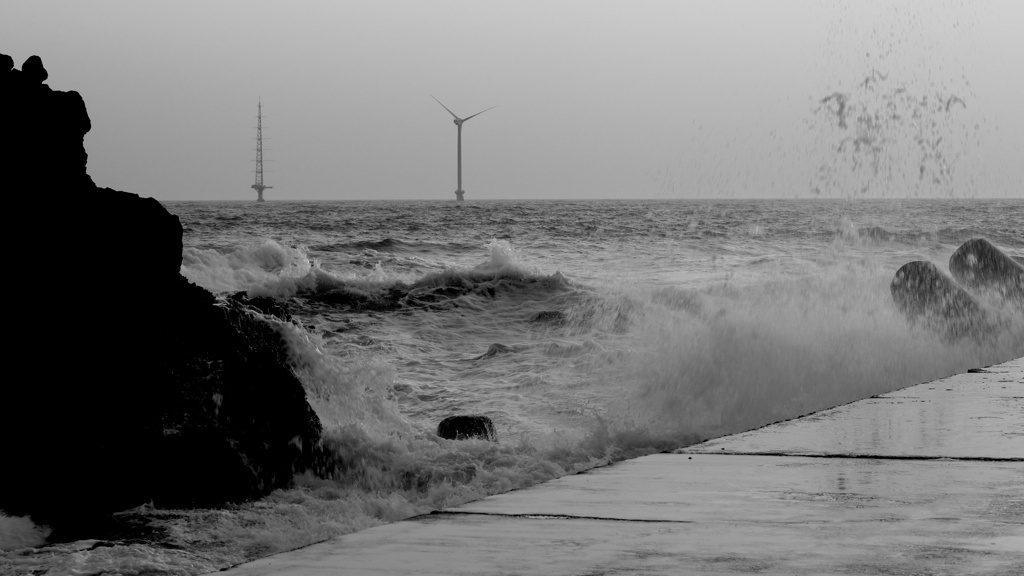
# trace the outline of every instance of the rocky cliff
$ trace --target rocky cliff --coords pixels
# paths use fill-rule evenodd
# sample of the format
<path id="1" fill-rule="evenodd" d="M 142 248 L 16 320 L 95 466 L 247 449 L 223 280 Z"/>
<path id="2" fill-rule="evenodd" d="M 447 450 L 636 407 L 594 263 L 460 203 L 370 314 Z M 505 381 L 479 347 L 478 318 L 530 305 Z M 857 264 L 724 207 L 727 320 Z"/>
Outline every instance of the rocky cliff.
<path id="1" fill-rule="evenodd" d="M 239 299 L 219 299 L 181 277 L 182 226 L 157 200 L 96 186 L 87 173 L 84 137 L 92 125 L 80 94 L 50 90 L 42 61 L 34 55 L 17 70 L 11 57 L 0 54 L 1 159 L 8 220 L 4 233 L 8 257 L 4 296 L 9 322 L 0 424 L 4 471 L 0 478 L 0 510 L 11 515 L 29 515 L 38 523 L 53 526 L 52 540 L 95 537 L 110 513 L 149 502 L 166 507 L 213 506 L 257 497 L 289 482 L 294 472 L 308 466 L 322 428 L 290 366 L 280 324 L 267 320 Z"/>

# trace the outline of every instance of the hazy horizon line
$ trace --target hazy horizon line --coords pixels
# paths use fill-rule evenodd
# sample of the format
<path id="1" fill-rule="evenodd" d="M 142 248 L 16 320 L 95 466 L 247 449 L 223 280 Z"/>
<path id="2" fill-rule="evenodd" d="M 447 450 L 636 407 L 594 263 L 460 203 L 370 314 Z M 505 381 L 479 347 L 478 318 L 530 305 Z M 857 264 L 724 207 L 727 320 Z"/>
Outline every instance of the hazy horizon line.
<path id="1" fill-rule="evenodd" d="M 250 203 L 255 205 L 274 203 L 316 202 L 357 203 L 362 202 L 445 202 L 457 206 L 468 203 L 509 202 L 609 202 L 636 201 L 746 201 L 751 200 L 774 201 L 940 201 L 1024 200 L 1024 198 L 1006 196 L 1000 197 L 830 197 L 809 196 L 809 197 L 706 197 L 682 198 L 650 197 L 622 198 L 490 198 L 467 200 L 461 202 L 451 199 L 429 198 L 361 199 L 316 198 L 296 199 L 265 199 L 264 203 L 253 199 L 221 198 L 156 200 L 160 202 L 179 203 L 227 202 Z"/>

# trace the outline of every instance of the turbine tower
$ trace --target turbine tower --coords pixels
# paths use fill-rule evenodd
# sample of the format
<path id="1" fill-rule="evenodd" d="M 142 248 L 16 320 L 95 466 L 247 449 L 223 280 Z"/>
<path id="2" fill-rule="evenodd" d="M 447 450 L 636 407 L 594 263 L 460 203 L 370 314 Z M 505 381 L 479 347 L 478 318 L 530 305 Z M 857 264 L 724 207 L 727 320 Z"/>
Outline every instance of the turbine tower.
<path id="1" fill-rule="evenodd" d="M 257 153 L 256 158 L 255 183 L 250 187 L 258 192 L 257 202 L 264 202 L 263 193 L 265 189 L 271 189 L 274 187 L 264 185 L 263 180 L 263 159 L 262 136 L 262 122 L 261 99 L 258 104 L 257 144 L 256 151 Z"/>
<path id="2" fill-rule="evenodd" d="M 465 191 L 462 188 L 462 173 L 461 142 L 462 126 L 464 122 L 497 106 L 494 106 L 472 115 L 465 118 L 460 118 L 436 98 L 437 97 L 430 96 L 451 114 L 457 127 L 458 131 L 457 158 L 458 156 L 457 189 L 455 192 L 457 201 L 464 201 L 464 195 Z"/>

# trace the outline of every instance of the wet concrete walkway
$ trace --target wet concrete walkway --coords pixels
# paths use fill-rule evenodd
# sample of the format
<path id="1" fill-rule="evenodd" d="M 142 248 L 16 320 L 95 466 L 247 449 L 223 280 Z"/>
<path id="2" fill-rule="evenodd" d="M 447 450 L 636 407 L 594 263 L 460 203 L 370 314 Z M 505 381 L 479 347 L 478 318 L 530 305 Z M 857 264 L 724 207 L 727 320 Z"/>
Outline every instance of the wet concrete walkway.
<path id="1" fill-rule="evenodd" d="M 242 565 L 225 572 L 232 575 L 411 574 L 421 575 L 604 574 L 1024 574 L 1024 363 L 1023 359 L 921 385 L 666 454 L 643 457 L 359 533 Z"/>

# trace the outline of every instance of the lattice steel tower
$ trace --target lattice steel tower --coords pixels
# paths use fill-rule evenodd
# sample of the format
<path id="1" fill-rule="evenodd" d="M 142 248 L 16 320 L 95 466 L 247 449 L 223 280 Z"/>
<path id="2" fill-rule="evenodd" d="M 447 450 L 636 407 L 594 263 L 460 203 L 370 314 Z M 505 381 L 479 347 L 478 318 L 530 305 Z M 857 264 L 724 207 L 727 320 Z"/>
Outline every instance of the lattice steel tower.
<path id="1" fill-rule="evenodd" d="M 263 194 L 264 190 L 273 188 L 274 187 L 264 185 L 263 171 L 262 124 L 262 108 L 260 99 L 258 105 L 257 139 L 256 156 L 255 183 L 250 187 L 258 192 L 257 202 L 264 202 Z"/>

